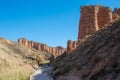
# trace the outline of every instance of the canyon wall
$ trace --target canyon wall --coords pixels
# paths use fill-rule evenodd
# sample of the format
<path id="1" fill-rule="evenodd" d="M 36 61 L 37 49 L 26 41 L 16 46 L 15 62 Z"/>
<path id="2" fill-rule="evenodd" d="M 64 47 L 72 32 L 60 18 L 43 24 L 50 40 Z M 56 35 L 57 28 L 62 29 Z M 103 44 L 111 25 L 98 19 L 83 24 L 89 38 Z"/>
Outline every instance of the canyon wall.
<path id="1" fill-rule="evenodd" d="M 45 51 L 50 53 L 55 57 L 60 55 L 66 51 L 66 49 L 60 46 L 54 47 L 47 46 L 46 44 L 36 42 L 32 41 L 28 41 L 28 40 L 24 38 L 20 38 L 19 40 L 18 38 L 18 43 L 21 44 L 25 45 L 24 46 L 29 48 L 33 48 L 40 51 Z"/>
<path id="2" fill-rule="evenodd" d="M 91 35 L 102 28 L 107 24 L 116 19 L 120 17 L 120 8 L 115 8 L 113 12 L 109 7 L 100 6 L 96 5 L 98 6 L 94 6 L 90 5 L 91 6 L 83 6 L 79 9 L 81 9 L 81 12 L 79 24 L 78 40 L 76 41 L 69 40 L 67 43 L 67 50 L 66 49 L 59 46 L 57 47 L 52 47 L 48 46 L 45 44 L 40 43 L 32 41 L 29 41 L 24 38 L 19 39 L 18 42 L 29 48 L 33 48 L 37 50 L 44 51 L 51 53 L 55 56 L 59 56 L 60 55 L 66 51 L 68 52 L 67 53 L 73 50 L 79 45 L 80 45 L 81 42 L 85 40 L 84 39 L 90 35 Z"/>
<path id="3" fill-rule="evenodd" d="M 73 41 L 69 40 L 67 44 L 67 52 L 69 52 L 75 49 L 81 42 L 85 37 L 91 35 L 102 28 L 107 24 L 114 20 L 115 19 L 119 18 L 120 14 L 120 8 L 115 8 L 113 12 L 109 7 L 100 6 L 96 5 L 98 6 L 94 6 L 90 5 L 92 6 L 82 6 L 81 9 L 80 21 L 79 24 L 78 41 Z M 75 44 L 76 43 L 78 44 Z"/>

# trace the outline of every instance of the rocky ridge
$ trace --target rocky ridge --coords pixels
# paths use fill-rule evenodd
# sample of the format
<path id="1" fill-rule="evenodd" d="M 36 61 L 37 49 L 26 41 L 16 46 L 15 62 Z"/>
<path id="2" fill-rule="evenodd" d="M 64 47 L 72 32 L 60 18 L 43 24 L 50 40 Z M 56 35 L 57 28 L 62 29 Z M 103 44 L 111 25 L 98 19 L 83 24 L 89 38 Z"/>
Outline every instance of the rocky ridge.
<path id="1" fill-rule="evenodd" d="M 57 58 L 56 59 L 54 65 L 55 66 L 54 69 L 53 75 L 55 76 L 56 80 L 120 80 L 120 51 L 119 53 L 120 46 L 120 42 L 119 44 L 120 38 L 120 19 L 116 20 L 114 20 L 114 21 L 107 25 L 103 28 L 99 30 L 91 36 L 86 39 L 85 41 L 81 42 L 81 43 L 76 49 L 72 51 L 68 54 L 64 54 L 64 55 Z"/>
<path id="2" fill-rule="evenodd" d="M 81 12 L 79 24 L 78 40 L 77 41 L 73 41 L 69 40 L 67 46 L 68 44 L 67 49 L 67 51 L 68 53 L 73 50 L 79 45 L 81 44 L 81 43 L 84 39 L 85 38 L 86 38 L 93 34 L 97 31 L 104 27 L 105 27 L 105 25 L 116 19 L 120 17 L 120 8 L 115 8 L 113 12 L 109 7 L 105 7 L 100 5 L 94 5 L 96 6 L 92 5 L 88 5 L 90 6 L 81 6 Z"/>
<path id="3" fill-rule="evenodd" d="M 29 48 L 33 48 L 39 51 L 43 51 L 51 53 L 54 57 L 56 57 L 62 54 L 66 51 L 66 49 L 60 46 L 54 47 L 47 46 L 47 45 L 42 43 L 31 41 L 28 40 L 24 38 L 20 38 L 19 40 L 18 38 L 18 43 L 24 45 L 24 46 Z"/>

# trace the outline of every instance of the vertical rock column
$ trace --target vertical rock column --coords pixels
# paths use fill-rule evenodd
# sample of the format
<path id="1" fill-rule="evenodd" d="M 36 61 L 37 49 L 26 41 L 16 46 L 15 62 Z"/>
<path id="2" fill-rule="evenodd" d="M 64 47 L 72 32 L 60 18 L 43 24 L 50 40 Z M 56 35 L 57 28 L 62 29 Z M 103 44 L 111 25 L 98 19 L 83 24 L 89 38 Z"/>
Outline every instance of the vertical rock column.
<path id="1" fill-rule="evenodd" d="M 98 10 L 97 14 L 97 18 L 99 29 L 103 28 L 105 25 L 112 21 L 112 12 L 110 8 L 109 7 L 97 6 L 96 5 L 97 12 Z"/>
<path id="2" fill-rule="evenodd" d="M 85 37 L 86 35 L 90 35 L 97 31 L 98 29 L 97 16 L 96 7 L 94 6 L 84 6 L 82 7 L 81 8 L 81 15 L 79 25 L 78 39 L 78 41 L 79 41 Z"/>
<path id="3" fill-rule="evenodd" d="M 67 44 L 67 53 L 68 53 L 73 50 L 78 46 L 76 41 L 73 41 L 69 40 Z"/>
<path id="4" fill-rule="evenodd" d="M 22 44 L 26 47 L 30 46 L 29 45 L 29 41 L 24 38 L 22 38 L 18 40 L 18 43 Z"/>

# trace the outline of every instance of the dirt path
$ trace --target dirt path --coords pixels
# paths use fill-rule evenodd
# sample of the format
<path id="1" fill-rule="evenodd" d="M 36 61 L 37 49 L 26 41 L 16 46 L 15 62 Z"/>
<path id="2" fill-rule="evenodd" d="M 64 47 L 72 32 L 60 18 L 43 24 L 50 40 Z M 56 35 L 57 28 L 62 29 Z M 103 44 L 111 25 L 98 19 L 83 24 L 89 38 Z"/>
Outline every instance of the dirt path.
<path id="1" fill-rule="evenodd" d="M 39 69 L 35 71 L 35 73 L 30 76 L 30 80 L 53 80 L 48 74 L 52 71 L 52 67 L 51 67 L 44 65 L 43 66 L 39 68 Z"/>

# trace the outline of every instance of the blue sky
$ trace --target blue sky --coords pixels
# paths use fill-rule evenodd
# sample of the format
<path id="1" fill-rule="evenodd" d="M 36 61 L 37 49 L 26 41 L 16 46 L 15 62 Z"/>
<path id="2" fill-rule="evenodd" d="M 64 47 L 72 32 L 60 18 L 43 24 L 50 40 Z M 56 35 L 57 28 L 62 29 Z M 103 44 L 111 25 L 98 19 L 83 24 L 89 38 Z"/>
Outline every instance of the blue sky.
<path id="1" fill-rule="evenodd" d="M 17 41 L 18 38 L 23 37 L 28 38 L 26 39 L 33 40 L 39 42 L 45 43 L 53 47 L 59 45 L 66 47 L 67 41 L 68 40 L 77 40 L 78 30 L 79 21 L 80 13 L 80 6 L 92 4 L 99 4 L 111 7 L 113 10 L 115 7 L 119 7 L 120 9 L 120 1 L 118 0 L 0 0 L 0 37 L 6 38 L 15 41 Z"/>

